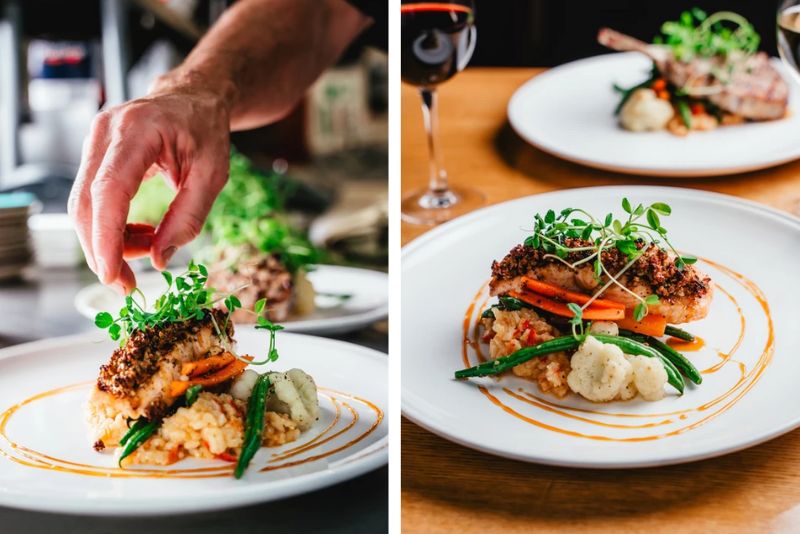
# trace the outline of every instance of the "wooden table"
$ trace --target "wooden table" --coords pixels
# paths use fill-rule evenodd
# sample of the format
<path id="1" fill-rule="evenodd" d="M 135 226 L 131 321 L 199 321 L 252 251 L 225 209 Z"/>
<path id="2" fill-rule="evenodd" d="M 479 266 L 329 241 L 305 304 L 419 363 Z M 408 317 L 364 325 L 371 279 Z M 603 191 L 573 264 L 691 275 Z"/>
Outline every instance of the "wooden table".
<path id="1" fill-rule="evenodd" d="M 800 531 L 800 429 L 766 444 L 720 458 L 671 467 L 624 471 L 602 471 L 546 467 L 489 456 L 448 442 L 405 420 L 402 424 L 402 519 L 405 532 L 474 532 L 555 531 L 559 530 L 647 532 Z M 506 105 L 515 88 L 543 69 L 474 69 L 469 69 L 440 88 L 441 144 L 446 166 L 453 181 L 474 186 L 486 194 L 488 204 L 537 193 L 566 188 L 612 184 L 649 184 L 674 185 L 716 191 L 744 197 L 795 213 L 800 213 L 800 162 L 732 177 L 666 180 L 622 175 L 583 167 L 554 158 L 524 143 L 510 128 L 506 119 Z M 402 192 L 426 184 L 427 156 L 418 97 L 414 89 L 404 85 L 402 92 Z M 425 232 L 429 228 L 403 223 L 402 237 L 404 245 Z"/>

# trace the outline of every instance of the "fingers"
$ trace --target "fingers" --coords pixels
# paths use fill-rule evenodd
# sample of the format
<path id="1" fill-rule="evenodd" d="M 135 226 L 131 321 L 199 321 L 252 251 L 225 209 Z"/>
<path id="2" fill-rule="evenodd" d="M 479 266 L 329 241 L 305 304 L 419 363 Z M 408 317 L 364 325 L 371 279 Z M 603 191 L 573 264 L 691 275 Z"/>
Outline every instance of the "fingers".
<path id="1" fill-rule="evenodd" d="M 201 231 L 213 203 L 227 180 L 228 167 L 226 158 L 222 164 L 211 164 L 206 161 L 195 162 L 186 178 L 179 187 L 178 191 L 162 221 L 156 230 L 151 251 L 151 259 L 154 266 L 160 270 L 165 269 L 170 259 L 178 249 L 198 236 Z"/>
<path id="2" fill-rule="evenodd" d="M 97 272 L 92 247 L 92 208 L 90 187 L 97 171 L 101 164 L 108 145 L 108 138 L 110 115 L 106 112 L 101 112 L 95 119 L 90 133 L 84 141 L 81 164 L 69 196 L 68 205 L 68 213 L 74 222 L 77 234 L 88 265 L 92 271 Z"/>
<path id="3" fill-rule="evenodd" d="M 138 137 L 130 132 L 119 129 L 112 134 L 112 141 L 108 146 L 102 162 L 90 187 L 92 211 L 91 236 L 91 243 L 97 275 L 103 284 L 111 284 L 120 278 L 123 264 L 124 236 L 126 222 L 131 200 L 138 188 L 145 173 L 156 159 L 161 146 L 152 146 L 152 142 L 144 132 L 140 132 Z M 148 127 L 141 124 L 137 127 Z"/>
<path id="4" fill-rule="evenodd" d="M 129 294 L 136 286 L 136 280 L 133 272 L 128 263 L 123 261 L 121 264 L 120 273 L 114 285 L 119 291 L 125 295 Z"/>

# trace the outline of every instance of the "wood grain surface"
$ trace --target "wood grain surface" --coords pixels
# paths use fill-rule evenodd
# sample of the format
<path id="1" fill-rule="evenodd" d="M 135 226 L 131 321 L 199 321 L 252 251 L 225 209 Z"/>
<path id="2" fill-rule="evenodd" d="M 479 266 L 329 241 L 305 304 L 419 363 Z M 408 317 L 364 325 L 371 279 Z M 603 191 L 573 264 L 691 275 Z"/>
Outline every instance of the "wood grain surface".
<path id="1" fill-rule="evenodd" d="M 497 458 L 453 444 L 405 420 L 402 425 L 402 519 L 404 532 L 542 532 L 572 530 L 583 532 L 800 532 L 800 429 L 766 444 L 716 459 L 663 468 L 600 471 L 549 467 Z M 440 87 L 441 145 L 446 166 L 452 181 L 477 187 L 487 195 L 487 204 L 558 189 L 611 184 L 647 184 L 689 187 L 726 193 L 758 201 L 795 214 L 800 213 L 800 162 L 740 175 L 703 179 L 658 179 L 600 171 L 559 160 L 525 144 L 510 128 L 506 119 L 506 104 L 516 88 L 543 69 L 475 69 L 465 71 Z M 404 193 L 426 184 L 427 156 L 418 97 L 413 87 L 402 86 L 402 188 Z M 403 223 L 402 236 L 404 245 L 430 228 Z"/>

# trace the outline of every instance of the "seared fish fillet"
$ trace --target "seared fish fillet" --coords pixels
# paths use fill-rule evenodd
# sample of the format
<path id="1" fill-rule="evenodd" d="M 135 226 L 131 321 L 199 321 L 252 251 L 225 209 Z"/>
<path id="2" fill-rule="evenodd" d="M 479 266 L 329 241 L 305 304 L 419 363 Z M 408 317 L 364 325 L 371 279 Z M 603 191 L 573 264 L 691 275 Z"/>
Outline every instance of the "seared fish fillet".
<path id="1" fill-rule="evenodd" d="M 651 244 L 646 251 L 619 279 L 626 288 L 644 298 L 651 294 L 659 295 L 660 303 L 649 307 L 650 312 L 666 316 L 668 323 L 678 324 L 701 319 L 707 315 L 713 295 L 713 283 L 709 276 L 689 264 L 680 272 L 674 264 L 675 256 Z M 598 281 L 594 275 L 592 262 L 585 263 L 574 269 L 555 259 L 545 256 L 546 252 L 523 245 L 518 245 L 502 260 L 493 262 L 490 289 L 491 295 L 503 295 L 511 291 L 520 291 L 523 287 L 522 277 L 526 276 L 570 290 L 593 294 L 609 280 L 605 275 Z M 612 274 L 619 272 L 628 262 L 627 257 L 616 249 L 604 251 L 602 258 L 603 266 Z M 620 287 L 613 285 L 603 293 L 603 297 L 623 304 L 628 308 L 634 308 L 639 301 Z M 572 263 L 587 257 L 591 252 L 571 252 L 565 260 Z M 567 238 L 564 244 L 570 248 L 590 245 L 585 240 Z"/>
<path id="2" fill-rule="evenodd" d="M 170 383 L 180 378 L 181 364 L 225 352 L 213 324 L 209 313 L 202 319 L 170 324 L 133 333 L 124 346 L 115 350 L 109 362 L 101 367 L 95 390 L 90 398 L 91 403 L 113 406 L 114 410 L 131 419 L 142 417 L 150 418 L 159 417 L 176 401 L 169 394 Z M 225 324 L 226 314 L 216 309 L 213 316 L 220 328 Z M 233 335 L 233 326 L 229 320 L 227 328 L 229 338 Z"/>

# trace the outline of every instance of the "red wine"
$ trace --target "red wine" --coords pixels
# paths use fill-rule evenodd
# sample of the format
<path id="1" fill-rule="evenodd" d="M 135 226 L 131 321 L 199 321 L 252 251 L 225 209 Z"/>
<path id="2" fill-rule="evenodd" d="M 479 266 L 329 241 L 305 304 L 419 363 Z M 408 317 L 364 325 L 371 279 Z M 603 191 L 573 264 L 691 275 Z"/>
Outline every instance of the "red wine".
<path id="1" fill-rule="evenodd" d="M 404 81 L 413 85 L 430 87 L 446 81 L 464 68 L 468 62 L 472 53 L 474 35 L 473 26 L 473 9 L 460 4 L 431 2 L 406 4 L 401 5 L 401 76 Z"/>
<path id="2" fill-rule="evenodd" d="M 780 13 L 778 19 L 778 44 L 779 52 L 783 60 L 793 68 L 795 72 L 800 73 L 800 68 L 798 65 L 800 62 L 800 6 L 793 6 Z"/>

